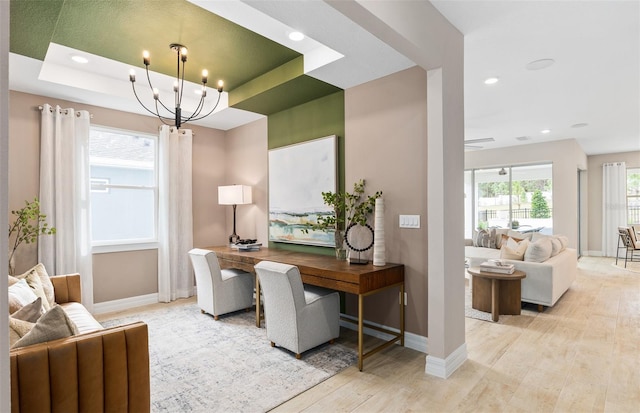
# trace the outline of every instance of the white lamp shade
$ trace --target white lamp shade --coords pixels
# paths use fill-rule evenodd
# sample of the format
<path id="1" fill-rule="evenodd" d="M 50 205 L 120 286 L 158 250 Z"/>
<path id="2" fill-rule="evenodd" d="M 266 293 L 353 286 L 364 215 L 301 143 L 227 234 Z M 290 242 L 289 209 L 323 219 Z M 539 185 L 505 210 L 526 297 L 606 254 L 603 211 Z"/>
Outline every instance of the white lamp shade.
<path id="1" fill-rule="evenodd" d="M 232 185 L 228 186 L 218 186 L 218 197 L 220 205 L 233 205 L 252 204 L 252 190 L 251 186 L 239 185 Z"/>

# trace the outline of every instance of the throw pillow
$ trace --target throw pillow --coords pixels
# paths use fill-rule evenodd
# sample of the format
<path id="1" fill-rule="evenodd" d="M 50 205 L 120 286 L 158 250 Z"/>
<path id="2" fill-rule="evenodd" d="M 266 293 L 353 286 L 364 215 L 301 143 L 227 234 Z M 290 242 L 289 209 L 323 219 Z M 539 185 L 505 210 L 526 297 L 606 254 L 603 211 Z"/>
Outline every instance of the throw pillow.
<path id="1" fill-rule="evenodd" d="M 495 248 L 500 250 L 502 246 L 503 236 L 508 234 L 509 229 L 507 228 L 499 228 L 495 230 Z"/>
<path id="2" fill-rule="evenodd" d="M 43 292 L 43 304 L 46 310 L 50 309 L 55 303 L 55 294 L 53 285 L 47 272 L 43 264 L 40 263 L 21 275 L 16 276 L 16 278 L 28 278 L 27 280 L 30 285 L 36 281 L 29 281 L 33 280 L 37 277 L 39 278 L 41 287 Z"/>
<path id="3" fill-rule="evenodd" d="M 18 276 L 16 278 L 25 280 L 29 286 L 33 291 L 35 295 L 42 298 L 42 305 L 45 312 L 51 308 L 48 302 L 42 283 L 38 274 L 31 270 L 28 272 Z"/>
<path id="4" fill-rule="evenodd" d="M 526 240 L 516 240 L 508 236 L 507 242 L 503 241 L 501 249 L 500 258 L 502 259 L 506 259 L 522 261 L 528 245 L 530 241 Z"/>
<path id="5" fill-rule="evenodd" d="M 29 286 L 26 281 L 27 280 L 22 279 L 14 284 L 8 288 L 9 314 L 13 313 L 17 311 L 24 306 L 34 301 L 38 298 L 31 288 Z"/>
<path id="6" fill-rule="evenodd" d="M 10 275 L 8 277 L 8 286 L 12 286 L 14 284 L 19 281 L 18 279 Z"/>
<path id="7" fill-rule="evenodd" d="M 516 239 L 528 239 L 530 242 L 533 234 L 529 232 L 530 233 L 521 233 L 521 232 L 510 229 L 509 229 L 507 233 L 508 236 L 513 238 Z"/>
<path id="8" fill-rule="evenodd" d="M 10 316 L 9 319 L 9 330 L 10 346 L 13 346 L 18 340 L 29 332 L 33 327 L 36 324 L 31 322 L 16 319 Z"/>
<path id="9" fill-rule="evenodd" d="M 547 238 L 541 238 L 536 241 L 531 243 L 530 243 L 525 253 L 524 261 L 535 262 L 543 262 L 551 257 L 552 247 L 551 240 Z"/>
<path id="10" fill-rule="evenodd" d="M 13 345 L 12 348 L 17 348 L 67 337 L 77 334 L 77 329 L 75 325 L 66 314 L 61 306 L 55 305 L 52 309 L 40 317 L 32 329 Z"/>
<path id="11" fill-rule="evenodd" d="M 17 311 L 11 314 L 11 317 L 17 319 L 30 322 L 35 323 L 43 313 L 42 301 L 41 297 L 39 297 L 34 301 L 24 306 Z"/>
<path id="12" fill-rule="evenodd" d="M 491 248 L 495 248 L 495 229 L 488 230 L 484 229 L 477 232 L 476 237 L 474 237 L 474 246 L 478 247 Z"/>
<path id="13" fill-rule="evenodd" d="M 557 237 L 559 241 L 560 241 L 562 245 L 561 250 L 562 251 L 568 247 L 569 242 L 567 237 L 563 235 L 558 235 Z"/>
<path id="14" fill-rule="evenodd" d="M 531 241 L 536 242 L 541 239 L 546 239 L 550 240 L 552 247 L 551 253 L 551 257 L 555 256 L 563 250 L 562 244 L 558 236 L 548 235 L 542 234 L 537 232 L 533 234 Z"/>

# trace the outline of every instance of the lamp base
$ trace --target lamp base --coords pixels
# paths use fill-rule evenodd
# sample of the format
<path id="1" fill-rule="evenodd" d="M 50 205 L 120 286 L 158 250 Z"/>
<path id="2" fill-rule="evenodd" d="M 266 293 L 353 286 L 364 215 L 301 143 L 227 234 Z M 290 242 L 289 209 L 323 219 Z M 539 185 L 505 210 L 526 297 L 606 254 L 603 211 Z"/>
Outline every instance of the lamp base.
<path id="1" fill-rule="evenodd" d="M 235 233 L 229 236 L 229 244 L 232 245 L 237 244 L 237 243 L 240 239 L 240 237 L 236 234 Z"/>

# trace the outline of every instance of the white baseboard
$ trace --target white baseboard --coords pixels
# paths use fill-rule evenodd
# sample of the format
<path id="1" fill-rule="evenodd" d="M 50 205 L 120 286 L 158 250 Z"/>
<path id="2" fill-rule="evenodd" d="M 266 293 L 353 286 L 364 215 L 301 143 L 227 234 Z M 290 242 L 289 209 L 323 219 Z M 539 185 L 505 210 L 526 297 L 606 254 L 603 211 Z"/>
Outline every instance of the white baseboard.
<path id="1" fill-rule="evenodd" d="M 605 256 L 603 252 L 601 251 L 583 251 L 583 253 L 581 253 L 585 256 L 600 257 L 601 257 Z"/>
<path id="2" fill-rule="evenodd" d="M 405 347 L 427 354 L 427 337 L 411 333 L 405 331 L 405 338 L 404 343 Z M 388 340 L 393 337 L 389 335 L 377 330 L 365 327 L 363 332 L 368 335 L 384 340 Z M 341 320 L 340 323 L 341 326 L 352 330 L 357 330 L 357 324 Z M 381 328 L 396 332 L 399 332 L 399 329 L 390 327 L 375 323 L 366 321 L 369 324 Z M 356 321 L 357 318 L 349 315 L 341 314 L 344 317 Z"/>
<path id="3" fill-rule="evenodd" d="M 100 314 L 118 311 L 121 311 L 136 307 L 158 303 L 158 293 L 149 294 L 104 302 L 94 304 L 93 309 L 93 314 Z"/>
<path id="4" fill-rule="evenodd" d="M 426 358 L 426 362 L 425 373 L 434 376 L 446 379 L 467 360 L 467 352 L 466 343 L 464 343 L 444 359 L 439 358 L 429 355 Z"/>

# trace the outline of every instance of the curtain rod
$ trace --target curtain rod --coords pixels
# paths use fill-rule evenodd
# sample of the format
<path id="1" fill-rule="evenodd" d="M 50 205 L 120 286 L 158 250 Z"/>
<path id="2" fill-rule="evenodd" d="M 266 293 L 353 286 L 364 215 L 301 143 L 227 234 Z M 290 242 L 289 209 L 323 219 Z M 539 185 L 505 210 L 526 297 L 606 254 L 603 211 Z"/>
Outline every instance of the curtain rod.
<path id="1" fill-rule="evenodd" d="M 65 114 L 65 115 L 68 114 L 68 109 L 61 109 L 59 110 Z M 45 108 L 41 105 L 37 108 L 41 111 Z M 51 113 L 53 113 L 54 108 L 52 105 L 49 110 L 50 110 Z M 91 113 L 89 113 L 91 119 L 93 119 L 93 114 Z"/>

